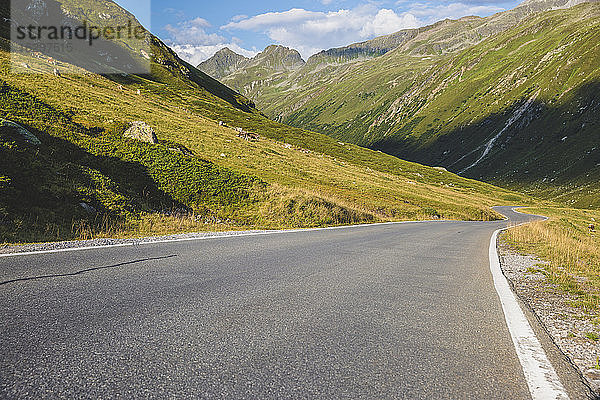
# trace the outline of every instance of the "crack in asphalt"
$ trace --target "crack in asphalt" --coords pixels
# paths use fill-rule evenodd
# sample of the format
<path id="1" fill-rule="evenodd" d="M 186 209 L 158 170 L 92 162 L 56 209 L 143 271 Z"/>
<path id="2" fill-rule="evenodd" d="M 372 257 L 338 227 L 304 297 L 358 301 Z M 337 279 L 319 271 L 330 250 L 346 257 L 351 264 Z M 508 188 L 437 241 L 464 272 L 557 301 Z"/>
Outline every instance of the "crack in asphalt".
<path id="1" fill-rule="evenodd" d="M 110 269 L 138 263 L 156 260 L 169 259 L 167 258 L 177 257 L 177 255 L 167 255 L 169 256 L 153 257 L 147 258 L 124 262 L 112 265 L 98 267 L 94 267 L 85 269 L 70 273 L 58 274 L 53 274 L 37 276 L 21 278 L 14 279 L 0 282 L 0 286 L 6 285 L 12 283 L 35 280 L 54 278 L 66 277 L 79 275 L 84 273 L 106 269 Z"/>

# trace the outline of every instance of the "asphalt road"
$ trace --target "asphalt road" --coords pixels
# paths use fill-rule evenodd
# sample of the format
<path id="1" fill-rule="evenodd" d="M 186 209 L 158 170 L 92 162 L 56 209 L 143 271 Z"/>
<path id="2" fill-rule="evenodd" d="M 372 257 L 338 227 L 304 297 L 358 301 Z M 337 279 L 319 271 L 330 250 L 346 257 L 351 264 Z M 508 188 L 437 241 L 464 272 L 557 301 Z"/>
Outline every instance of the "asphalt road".
<path id="1" fill-rule="evenodd" d="M 440 222 L 393 224 L 168 243 L 0 258 L 0 353 L 0 398 L 409 398 L 526 399 L 530 396 L 489 271 L 488 246 L 493 230 L 530 217 L 504 210 L 511 222 Z"/>

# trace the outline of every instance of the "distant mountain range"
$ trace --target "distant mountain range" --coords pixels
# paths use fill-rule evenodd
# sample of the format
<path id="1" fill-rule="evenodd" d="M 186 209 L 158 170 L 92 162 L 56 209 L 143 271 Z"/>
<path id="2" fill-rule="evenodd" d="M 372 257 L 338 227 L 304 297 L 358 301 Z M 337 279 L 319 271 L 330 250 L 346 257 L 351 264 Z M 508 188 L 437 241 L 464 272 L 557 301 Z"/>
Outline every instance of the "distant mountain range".
<path id="1" fill-rule="evenodd" d="M 470 16 L 455 20 L 447 19 L 422 28 L 402 30 L 398 32 L 342 47 L 325 50 L 311 56 L 305 64 L 297 51 L 283 46 L 271 45 L 252 59 L 240 55 L 226 48 L 219 51 L 209 59 L 199 64 L 197 68 L 216 79 L 224 78 L 237 72 L 261 64 L 269 59 L 277 64 L 283 63 L 285 57 L 291 57 L 295 60 L 289 71 L 295 71 L 306 65 L 306 70 L 297 71 L 300 75 L 320 66 L 343 64 L 349 62 L 362 61 L 377 57 L 399 48 L 404 52 L 415 55 L 443 54 L 462 50 L 480 42 L 488 37 L 510 28 L 532 14 L 553 9 L 568 8 L 587 1 L 583 0 L 528 0 L 511 10 L 496 14 L 486 18 Z M 265 69 L 269 64 L 264 64 Z M 281 71 L 280 68 L 273 71 Z"/>
<path id="2" fill-rule="evenodd" d="M 422 28 L 402 31 L 368 41 L 315 54 L 302 66 L 300 62 L 292 68 L 275 70 L 264 64 L 250 68 L 240 64 L 219 80 L 252 99 L 266 115 L 281 122 L 322 132 L 335 138 L 386 152 L 407 159 L 432 165 L 439 165 L 465 176 L 511 187 L 583 207 L 600 207 L 600 100 L 597 95 L 600 83 L 600 6 L 597 2 L 530 0 L 513 9 L 484 18 L 472 17 L 444 21 Z M 209 60 L 198 67 L 204 69 Z"/>

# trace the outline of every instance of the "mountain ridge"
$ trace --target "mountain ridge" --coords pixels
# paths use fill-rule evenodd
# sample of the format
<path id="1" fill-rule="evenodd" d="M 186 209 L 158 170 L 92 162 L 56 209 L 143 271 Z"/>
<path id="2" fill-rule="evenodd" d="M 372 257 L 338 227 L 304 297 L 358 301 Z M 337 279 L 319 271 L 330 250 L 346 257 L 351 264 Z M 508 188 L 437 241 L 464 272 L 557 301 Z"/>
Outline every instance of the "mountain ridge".
<path id="1" fill-rule="evenodd" d="M 238 54 L 226 47 L 225 47 L 218 51 L 209 59 L 198 65 L 198 69 L 217 80 L 228 75 L 229 75 L 239 69 L 241 65 L 245 64 L 250 59 L 242 55 Z"/>
<path id="2" fill-rule="evenodd" d="M 287 106 L 279 103 L 266 113 L 292 111 L 281 118 L 284 122 L 327 133 L 339 139 L 357 143 L 411 160 L 431 165 L 440 165 L 463 175 L 553 198 L 559 198 L 571 205 L 582 207 L 598 207 L 598 151 L 600 144 L 593 132 L 598 123 L 597 100 L 593 94 L 600 78 L 593 66 L 598 64 L 600 27 L 595 21 L 600 20 L 600 4 L 591 2 L 567 9 L 559 9 L 538 15 L 461 53 L 424 60 L 407 55 L 398 49 L 353 70 L 350 74 L 327 86 L 327 91 L 318 92 L 294 111 L 294 103 Z M 539 141 L 539 153 L 532 153 L 527 146 L 532 140 Z"/>
<path id="3" fill-rule="evenodd" d="M 526 152 L 514 148 L 510 154 L 498 152 L 500 146 L 511 148 L 519 141 L 522 147 L 529 138 L 517 130 L 542 115 L 546 116 L 550 127 L 536 133 L 538 140 L 553 131 L 571 111 L 564 107 L 548 107 L 549 101 L 533 95 L 541 88 L 563 98 L 562 90 L 575 93 L 583 83 L 595 84 L 589 66 L 598 56 L 593 47 L 595 42 L 593 21 L 597 17 L 598 2 L 588 2 L 572 7 L 563 0 L 556 2 L 534 2 L 484 19 L 468 18 L 462 21 L 443 21 L 421 33 L 420 40 L 412 39 L 380 56 L 365 60 L 315 67 L 309 63 L 299 71 L 286 76 L 274 75 L 252 85 L 245 84 L 238 70 L 235 81 L 225 76 L 223 82 L 236 88 L 254 100 L 267 115 L 279 121 L 325 133 L 335 138 L 380 150 L 396 156 L 429 165 L 439 165 L 466 176 L 553 198 L 557 196 L 568 204 L 583 207 L 598 207 L 597 185 L 593 183 L 597 172 L 583 170 L 579 159 L 595 165 L 600 161 L 591 161 L 586 152 L 599 148 L 590 137 L 586 148 L 585 139 L 575 131 L 559 137 L 579 137 L 576 151 L 565 162 L 571 167 L 550 166 L 553 162 L 534 157 L 535 163 L 524 158 L 515 161 L 515 172 L 502 165 L 497 165 Z M 473 44 L 463 49 L 453 47 L 454 39 L 474 36 Z M 490 22 L 501 30 L 480 41 L 476 33 L 487 30 Z M 552 79 L 558 71 L 563 71 L 564 79 L 573 83 L 561 89 Z M 577 45 L 569 41 L 574 32 L 590 38 L 586 45 Z M 586 76 L 570 76 L 568 67 L 559 65 L 562 58 Z M 595 104 L 589 89 L 583 89 L 580 104 Z M 548 171 L 532 173 L 525 165 L 536 164 Z M 593 113 L 584 118 L 579 126 L 589 126 L 594 119 Z M 477 92 L 476 85 L 489 85 L 487 96 Z M 546 151 L 557 159 L 563 158 L 550 147 Z M 560 27 L 560 35 L 552 31 L 552 23 Z M 487 98 L 483 105 L 473 100 L 478 97 Z M 512 142 L 505 143 L 507 137 L 520 137 Z M 556 68 L 555 73 L 547 68 L 548 63 Z M 500 98 L 491 98 L 490 93 L 497 93 Z M 526 109 L 519 115 L 520 107 L 527 105 Z M 554 10 L 528 13 L 539 9 Z M 471 51 L 480 55 L 474 60 Z M 544 38 L 552 36 L 554 43 Z M 504 39 L 496 45 L 497 38 Z M 535 60 L 540 65 L 530 65 Z M 453 144 L 458 150 L 449 149 Z M 546 71 L 540 74 L 536 68 Z M 517 123 L 509 123 L 512 117 Z M 580 55 L 587 54 L 587 60 Z"/>
<path id="4" fill-rule="evenodd" d="M 414 55 L 428 56 L 460 51 L 513 26 L 528 16 L 540 12 L 556 8 L 568 7 L 592 0 L 527 0 L 513 9 L 497 13 L 488 17 L 466 16 L 455 20 L 445 19 L 420 28 L 406 29 L 365 41 L 321 51 L 311 56 L 301 68 L 288 70 L 285 76 L 280 71 L 272 70 L 273 77 L 269 77 L 266 69 L 260 74 L 244 70 L 247 66 L 243 63 L 228 66 L 228 74 L 217 74 L 216 78 L 243 94 L 251 98 L 260 105 L 263 92 L 261 86 L 274 84 L 293 87 L 301 75 L 314 74 L 324 68 L 332 66 L 341 66 L 340 73 L 344 73 L 346 65 L 379 57 L 393 50 L 400 48 L 404 51 Z M 215 73 L 209 66 L 216 61 L 213 56 L 198 66 L 200 70 L 209 73 Z"/>
<path id="5" fill-rule="evenodd" d="M 275 73 L 283 71 L 292 71 L 302 67 L 305 63 L 298 51 L 281 45 L 269 45 L 261 52 L 251 58 L 246 57 L 238 54 L 226 47 L 218 51 L 210 58 L 199 64 L 197 68 L 216 79 L 220 79 L 232 75 L 241 70 L 264 70 L 262 74 L 269 73 Z"/>

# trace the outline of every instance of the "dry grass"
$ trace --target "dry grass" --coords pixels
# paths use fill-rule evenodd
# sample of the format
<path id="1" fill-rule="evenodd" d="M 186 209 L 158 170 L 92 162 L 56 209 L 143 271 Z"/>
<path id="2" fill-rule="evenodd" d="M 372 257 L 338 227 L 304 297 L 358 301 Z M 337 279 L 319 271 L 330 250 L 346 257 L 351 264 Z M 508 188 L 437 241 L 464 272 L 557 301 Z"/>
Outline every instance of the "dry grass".
<path id="1" fill-rule="evenodd" d="M 244 210 L 246 214 L 240 214 L 241 220 L 223 219 L 213 215 L 206 215 L 178 210 L 161 213 L 142 213 L 125 217 L 119 216 L 99 215 L 95 221 L 77 220 L 72 223 L 71 232 L 73 237 L 80 240 L 103 238 L 120 238 L 154 236 L 196 232 L 257 229 L 282 229 L 319 227 L 383 221 L 386 216 L 373 213 L 366 209 L 358 209 L 351 204 L 340 203 L 337 199 L 319 195 L 318 193 L 300 189 L 292 189 L 274 184 L 265 191 L 256 191 L 257 200 L 254 208 Z M 56 227 L 48 226 L 47 231 L 59 238 L 61 233 L 55 231 Z"/>
<path id="2" fill-rule="evenodd" d="M 332 196 L 306 189 L 285 187 L 274 183 L 257 203 L 258 226 L 263 226 L 271 221 L 278 221 L 274 224 L 271 223 L 268 227 L 273 228 L 314 227 L 331 226 L 375 222 L 385 220 L 384 216 L 359 204 L 348 202 Z"/>
<path id="3" fill-rule="evenodd" d="M 78 240 L 85 240 L 103 238 L 123 238 L 156 236 L 194 232 L 237 230 L 242 228 L 234 225 L 230 221 L 212 220 L 203 218 L 193 213 L 169 215 L 157 213 L 145 213 L 135 217 L 111 217 L 104 215 L 96 221 L 76 220 L 72 226 L 72 237 Z"/>
<path id="4" fill-rule="evenodd" d="M 572 304 L 594 313 L 600 312 L 600 234 L 589 230 L 588 226 L 600 220 L 600 212 L 587 210 L 565 209 L 527 209 L 528 212 L 550 216 L 550 220 L 536 222 L 510 229 L 504 235 L 504 239 L 513 247 L 520 251 L 535 255 L 549 263 L 542 266 L 548 280 L 577 298 Z"/>

